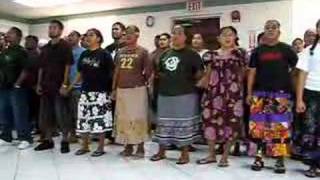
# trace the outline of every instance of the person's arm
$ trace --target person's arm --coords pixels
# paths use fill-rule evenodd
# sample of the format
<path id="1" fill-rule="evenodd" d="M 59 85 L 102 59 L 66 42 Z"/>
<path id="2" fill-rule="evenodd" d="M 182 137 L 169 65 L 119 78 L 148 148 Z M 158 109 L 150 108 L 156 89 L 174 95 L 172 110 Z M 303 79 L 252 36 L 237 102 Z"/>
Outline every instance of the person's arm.
<path id="1" fill-rule="evenodd" d="M 304 71 L 300 70 L 298 74 L 297 83 L 296 93 L 296 97 L 297 101 L 303 101 L 303 96 L 305 83 L 308 73 Z"/>
<path id="2" fill-rule="evenodd" d="M 150 84 L 152 77 L 153 68 L 151 59 L 150 58 L 149 53 L 146 51 L 145 50 L 143 57 L 143 72 L 147 83 Z"/>
<path id="3" fill-rule="evenodd" d="M 114 63 L 115 63 L 113 75 L 112 82 L 112 92 L 111 97 L 114 101 L 116 98 L 116 92 L 118 85 L 119 70 L 120 72 L 119 68 L 120 68 L 118 57 L 118 54 L 116 54 Z"/>
<path id="4" fill-rule="evenodd" d="M 27 53 L 25 52 L 23 52 L 19 57 L 23 67 L 23 70 L 21 72 L 14 85 L 15 88 L 20 88 L 23 82 L 25 81 L 29 74 L 29 68 L 31 67 L 30 60 Z"/>
<path id="5" fill-rule="evenodd" d="M 290 75 L 291 77 L 294 90 L 298 89 L 297 88 L 298 81 L 299 71 L 297 68 L 292 68 L 291 73 L 290 71 Z"/>
<path id="6" fill-rule="evenodd" d="M 42 93 L 42 86 L 41 86 L 43 74 L 43 70 L 41 67 L 38 72 L 38 76 L 37 80 L 38 78 L 37 82 L 36 91 L 38 95 L 41 95 Z"/>
<path id="7" fill-rule="evenodd" d="M 303 99 L 304 93 L 304 89 L 305 83 L 308 73 L 304 71 L 300 70 L 298 76 L 297 84 L 296 95 L 296 110 L 298 113 L 302 113 L 305 112 L 306 108 L 306 107 L 305 103 Z"/>
<path id="8" fill-rule="evenodd" d="M 205 74 L 203 70 L 198 70 L 195 75 L 196 76 L 194 76 L 197 81 L 201 79 Z"/>
<path id="9" fill-rule="evenodd" d="M 65 90 L 61 91 L 64 93 L 61 93 L 67 95 L 74 87 L 82 82 L 82 65 L 83 57 L 85 56 L 85 52 L 86 51 L 82 52 L 80 56 L 77 64 L 76 65 L 77 69 L 77 73 L 75 78 L 73 82 L 68 82 L 70 83 Z"/>
<path id="10" fill-rule="evenodd" d="M 66 50 L 65 54 L 66 52 L 64 59 L 65 57 L 65 65 L 64 74 L 64 78 L 63 82 L 62 87 L 67 87 L 70 83 L 70 74 L 71 66 L 73 65 L 74 61 L 73 57 L 72 48 L 68 46 L 67 45 Z"/>
<path id="11" fill-rule="evenodd" d="M 68 87 L 67 90 L 68 92 L 72 90 L 74 87 L 76 85 L 82 82 L 82 76 L 80 72 L 77 72 L 76 76 L 74 81 L 72 82 L 71 83 Z"/>
<path id="12" fill-rule="evenodd" d="M 309 61 L 310 57 L 309 50 L 306 50 L 299 55 L 299 58 L 296 68 L 298 72 L 297 78 L 296 95 L 296 111 L 299 113 L 301 113 L 305 111 L 306 110 L 306 106 L 304 102 L 303 95 L 304 97 L 304 90 L 305 84 L 309 69 Z"/>
<path id="13" fill-rule="evenodd" d="M 256 69 L 257 68 L 249 68 L 248 75 L 247 90 L 247 94 L 248 96 L 252 96 L 253 94 L 253 88 L 255 83 Z"/>
<path id="14" fill-rule="evenodd" d="M 115 55 L 114 65 L 115 63 L 113 75 L 112 89 L 114 92 L 117 88 L 118 84 L 118 78 L 119 70 L 120 66 L 118 58 L 118 54 Z"/>
<path id="15" fill-rule="evenodd" d="M 246 102 L 247 104 L 251 104 L 253 94 L 253 90 L 256 79 L 256 70 L 259 58 L 258 53 L 256 48 L 251 55 L 250 59 L 249 66 L 247 74 L 247 95 Z"/>
<path id="16" fill-rule="evenodd" d="M 202 59 L 199 54 L 194 52 L 193 56 L 191 56 L 192 60 L 193 63 L 192 63 L 194 74 L 194 79 L 197 81 L 201 79 L 203 77 L 204 73 L 204 64 L 202 60 Z"/>
<path id="17" fill-rule="evenodd" d="M 65 68 L 64 74 L 64 78 L 62 86 L 65 87 L 69 85 L 70 84 L 69 77 L 71 65 L 66 65 Z"/>
<path id="18" fill-rule="evenodd" d="M 110 88 L 112 92 L 113 80 L 114 68 L 114 64 L 113 59 L 110 53 L 109 52 L 105 52 L 105 54 L 103 64 L 103 68 L 106 68 L 107 72 L 106 77 L 108 81 L 106 82 L 108 82 L 107 86 L 110 91 Z"/>
<path id="19" fill-rule="evenodd" d="M 23 82 L 24 82 L 28 75 L 29 74 L 27 70 L 23 70 L 20 74 L 14 86 L 16 88 L 20 88 Z"/>
<path id="20" fill-rule="evenodd" d="M 204 71 L 202 76 L 201 79 L 198 80 L 196 86 L 200 88 L 207 89 L 209 84 L 210 78 L 212 72 L 212 68 L 209 64 L 206 68 L 206 70 Z"/>

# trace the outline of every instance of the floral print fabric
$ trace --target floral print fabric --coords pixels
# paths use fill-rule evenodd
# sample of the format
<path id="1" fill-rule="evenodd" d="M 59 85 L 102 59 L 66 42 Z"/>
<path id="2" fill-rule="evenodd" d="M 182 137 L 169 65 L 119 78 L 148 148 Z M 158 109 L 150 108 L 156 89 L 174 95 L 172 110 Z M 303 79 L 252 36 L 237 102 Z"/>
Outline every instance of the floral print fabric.
<path id="1" fill-rule="evenodd" d="M 204 129 L 205 138 L 211 140 L 216 140 L 220 142 L 232 140 L 240 135 L 242 130 L 241 123 L 243 115 L 243 86 L 244 74 L 247 63 L 246 54 L 241 52 L 240 50 L 235 50 L 228 55 L 220 55 L 216 50 L 213 54 L 212 59 L 209 64 L 212 70 L 210 77 L 209 87 L 204 94 L 202 101 L 203 113 L 202 113 Z"/>
<path id="2" fill-rule="evenodd" d="M 293 118 L 292 111 L 292 103 L 290 99 L 291 95 L 287 93 L 280 92 L 274 93 L 275 92 L 255 91 L 254 94 L 252 104 L 250 110 L 251 114 L 250 117 L 249 132 L 252 138 L 266 143 L 267 147 L 267 154 L 273 157 L 286 156 L 288 155 L 288 147 L 287 145 L 290 141 L 290 131 L 292 119 Z"/>
<path id="3" fill-rule="evenodd" d="M 111 100 L 110 96 L 106 93 L 96 92 L 82 92 L 78 105 L 78 112 L 77 131 L 81 133 L 102 133 L 107 131 L 111 131 L 113 127 L 112 120 L 112 111 Z"/>

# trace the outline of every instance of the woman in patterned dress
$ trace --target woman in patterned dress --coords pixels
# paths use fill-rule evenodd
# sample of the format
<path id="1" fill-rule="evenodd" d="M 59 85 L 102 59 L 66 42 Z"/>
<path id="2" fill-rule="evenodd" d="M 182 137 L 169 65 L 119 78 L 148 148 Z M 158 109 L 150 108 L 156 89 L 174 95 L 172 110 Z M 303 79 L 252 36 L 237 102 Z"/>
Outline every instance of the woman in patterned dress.
<path id="1" fill-rule="evenodd" d="M 274 168 L 275 173 L 285 173 L 286 171 L 284 159 L 288 154 L 288 145 L 290 141 L 290 132 L 293 115 L 292 114 L 292 90 L 293 88 L 290 70 L 294 68 L 298 58 L 296 54 L 290 46 L 279 41 L 280 33 L 280 23 L 276 20 L 269 20 L 265 23 L 264 32 L 265 30 L 264 43 L 253 50 L 250 60 L 249 67 L 247 95 L 247 103 L 251 105 L 250 110 L 250 120 L 249 131 L 251 138 L 258 144 L 258 149 L 255 160 L 252 166 L 252 170 L 259 171 L 264 168 L 264 163 L 262 159 L 262 154 L 263 144 L 266 144 L 267 154 L 277 159 Z"/>
<path id="2" fill-rule="evenodd" d="M 113 63 L 111 55 L 101 48 L 101 45 L 103 41 L 103 37 L 99 30 L 95 29 L 89 29 L 86 34 L 87 35 L 88 49 L 81 54 L 78 65 L 78 74 L 76 80 L 69 86 L 68 90 L 71 90 L 74 84 L 82 81 L 81 90 L 81 95 L 78 104 L 78 112 L 77 131 L 82 134 L 83 143 L 81 148 L 74 154 L 78 155 L 82 155 L 89 152 L 89 134 L 99 134 L 99 144 L 97 150 L 92 153 L 91 156 L 96 157 L 100 156 L 104 154 L 104 147 L 105 133 L 112 130 L 113 126 L 112 119 L 111 93 L 112 87 L 112 79 Z"/>
<path id="3" fill-rule="evenodd" d="M 196 162 L 200 164 L 216 163 L 215 144 L 218 143 L 224 143 L 224 151 L 221 159 L 219 163 L 219 167 L 228 167 L 228 158 L 230 147 L 241 134 L 241 125 L 243 114 L 243 83 L 246 66 L 246 53 L 237 48 L 237 30 L 233 27 L 229 26 L 221 29 L 220 32 L 219 40 L 221 48 L 214 52 L 210 63 L 208 66 L 207 75 L 209 84 L 208 85 L 202 102 L 203 110 L 204 133 L 209 145 L 209 156 Z"/>

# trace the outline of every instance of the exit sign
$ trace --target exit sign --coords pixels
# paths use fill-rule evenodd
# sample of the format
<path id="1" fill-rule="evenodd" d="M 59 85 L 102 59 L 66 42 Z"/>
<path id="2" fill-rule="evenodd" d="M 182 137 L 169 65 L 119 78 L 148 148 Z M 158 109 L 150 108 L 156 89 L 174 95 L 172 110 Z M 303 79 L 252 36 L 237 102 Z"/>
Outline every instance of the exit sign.
<path id="1" fill-rule="evenodd" d="M 203 3 L 202 0 L 187 0 L 186 6 L 187 10 L 192 12 L 197 11 L 201 11 L 202 7 L 203 7 Z"/>

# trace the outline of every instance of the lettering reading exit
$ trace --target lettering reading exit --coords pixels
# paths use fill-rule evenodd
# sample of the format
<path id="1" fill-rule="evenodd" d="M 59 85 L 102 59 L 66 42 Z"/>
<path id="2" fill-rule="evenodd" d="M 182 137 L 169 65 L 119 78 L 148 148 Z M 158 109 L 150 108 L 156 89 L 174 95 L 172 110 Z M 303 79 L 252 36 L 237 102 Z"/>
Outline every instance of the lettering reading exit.
<path id="1" fill-rule="evenodd" d="M 190 11 L 200 11 L 202 8 L 202 0 L 188 0 L 187 3 L 187 10 Z"/>

